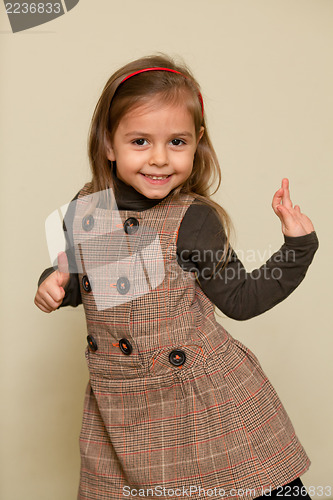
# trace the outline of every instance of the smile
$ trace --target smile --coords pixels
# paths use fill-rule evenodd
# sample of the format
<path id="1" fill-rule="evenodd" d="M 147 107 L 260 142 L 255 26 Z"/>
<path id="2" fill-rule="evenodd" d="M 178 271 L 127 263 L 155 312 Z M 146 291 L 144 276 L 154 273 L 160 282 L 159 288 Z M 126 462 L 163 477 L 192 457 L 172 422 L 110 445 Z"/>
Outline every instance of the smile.
<path id="1" fill-rule="evenodd" d="M 156 176 L 145 174 L 141 174 L 144 175 L 146 177 L 157 180 L 162 180 L 167 178 L 171 175 L 158 176 Z"/>
<path id="2" fill-rule="evenodd" d="M 141 175 L 145 178 L 145 182 L 151 185 L 160 186 L 169 183 L 169 181 L 173 174 L 161 176 L 151 175 L 141 173 Z"/>

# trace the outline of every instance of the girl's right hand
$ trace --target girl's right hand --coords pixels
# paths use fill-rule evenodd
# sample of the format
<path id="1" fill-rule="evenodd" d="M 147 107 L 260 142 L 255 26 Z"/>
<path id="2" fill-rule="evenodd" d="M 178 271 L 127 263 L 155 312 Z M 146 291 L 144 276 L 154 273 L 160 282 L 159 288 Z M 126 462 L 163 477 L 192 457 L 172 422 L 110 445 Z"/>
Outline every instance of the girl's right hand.
<path id="1" fill-rule="evenodd" d="M 68 266 L 68 260 L 65 252 L 58 253 L 58 269 L 51 274 L 42 282 L 37 291 L 34 301 L 35 305 L 44 312 L 49 313 L 57 309 L 63 301 L 65 294 L 64 288 L 68 282 L 70 277 Z"/>
<path id="2" fill-rule="evenodd" d="M 301 212 L 299 205 L 294 206 L 290 198 L 289 185 L 289 179 L 283 178 L 281 187 L 274 195 L 272 203 L 272 207 L 275 213 L 281 220 L 282 231 L 285 236 L 297 237 L 308 234 L 314 231 L 314 227 L 310 219 L 306 215 Z"/>

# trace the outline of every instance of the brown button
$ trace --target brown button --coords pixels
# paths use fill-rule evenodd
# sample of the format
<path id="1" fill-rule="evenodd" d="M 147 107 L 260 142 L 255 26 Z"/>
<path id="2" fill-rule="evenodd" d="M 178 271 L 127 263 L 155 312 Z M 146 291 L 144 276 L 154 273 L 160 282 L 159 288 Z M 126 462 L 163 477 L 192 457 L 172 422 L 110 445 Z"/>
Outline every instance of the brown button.
<path id="1" fill-rule="evenodd" d="M 130 283 L 127 277 L 120 277 L 117 281 L 117 289 L 120 294 L 127 294 L 130 288 Z"/>
<path id="2" fill-rule="evenodd" d="M 119 346 L 122 352 L 127 355 L 130 355 L 133 349 L 131 344 L 130 343 L 126 338 L 123 338 L 119 340 Z"/>
<path id="3" fill-rule="evenodd" d="M 87 275 L 84 275 L 82 279 L 82 284 L 83 288 L 86 292 L 90 292 L 91 290 L 91 286 Z"/>
<path id="4" fill-rule="evenodd" d="M 186 356 L 184 351 L 180 350 L 173 350 L 169 355 L 169 362 L 175 366 L 180 366 L 184 364 L 186 360 Z"/>
<path id="5" fill-rule="evenodd" d="M 98 347 L 97 343 L 93 336 L 89 335 L 88 334 L 87 339 L 90 350 L 94 352 L 97 351 Z"/>
<path id="6" fill-rule="evenodd" d="M 135 218 L 133 217 L 131 217 L 127 219 L 124 224 L 124 229 L 126 233 L 130 235 L 136 233 L 138 229 L 139 225 L 139 221 Z"/>
<path id="7" fill-rule="evenodd" d="M 92 215 L 88 215 L 84 217 L 82 221 L 82 226 L 85 231 L 90 231 L 93 229 L 94 223 L 94 219 Z"/>

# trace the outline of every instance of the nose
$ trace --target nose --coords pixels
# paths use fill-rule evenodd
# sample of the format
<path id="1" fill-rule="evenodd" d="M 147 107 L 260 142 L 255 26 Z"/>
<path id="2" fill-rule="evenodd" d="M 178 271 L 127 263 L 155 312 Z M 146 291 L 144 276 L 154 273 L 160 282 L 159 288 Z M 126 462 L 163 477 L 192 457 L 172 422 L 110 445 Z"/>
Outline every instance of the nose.
<path id="1" fill-rule="evenodd" d="M 149 161 L 149 165 L 154 165 L 162 167 L 163 166 L 168 164 L 168 153 L 166 147 L 163 145 L 155 145 L 151 150 L 150 158 Z"/>

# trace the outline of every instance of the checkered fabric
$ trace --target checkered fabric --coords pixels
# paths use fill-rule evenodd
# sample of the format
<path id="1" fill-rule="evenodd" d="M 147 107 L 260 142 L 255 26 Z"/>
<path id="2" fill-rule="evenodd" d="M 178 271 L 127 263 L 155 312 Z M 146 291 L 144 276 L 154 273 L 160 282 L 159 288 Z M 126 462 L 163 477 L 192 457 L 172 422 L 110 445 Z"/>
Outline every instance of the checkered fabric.
<path id="1" fill-rule="evenodd" d="M 87 348 L 86 355 L 90 376 L 85 398 L 83 422 L 80 436 L 81 468 L 78 499 L 83 500 L 116 500 L 134 496 L 154 498 L 190 498 L 198 500 L 206 497 L 244 499 L 244 489 L 248 498 L 262 496 L 262 488 L 276 488 L 298 477 L 308 469 L 310 462 L 277 395 L 253 353 L 228 333 L 215 319 L 213 305 L 200 288 L 193 273 L 182 270 L 176 259 L 177 233 L 184 214 L 193 201 L 194 197 L 182 195 L 178 202 L 169 196 L 147 211 L 119 210 L 122 224 L 130 217 L 137 219 L 140 226 L 146 226 L 159 235 L 166 275 L 159 285 L 147 292 L 109 308 L 97 308 L 93 292 L 81 289 L 89 334 L 97 345 L 97 350 Z M 80 283 L 87 272 L 87 265 L 95 259 L 93 249 L 84 255 L 82 250 L 78 254 L 82 264 Z M 171 352 L 181 350 L 185 355 L 185 362 L 179 366 L 171 363 L 169 356 Z M 133 351 L 127 356 L 120 348 L 120 339 L 127 339 Z M 133 235 L 124 233 L 131 253 Z M 80 192 L 79 200 L 90 192 L 87 184 Z M 81 219 L 74 226 L 74 233 L 81 233 Z"/>

